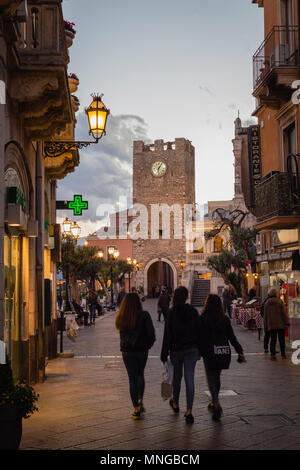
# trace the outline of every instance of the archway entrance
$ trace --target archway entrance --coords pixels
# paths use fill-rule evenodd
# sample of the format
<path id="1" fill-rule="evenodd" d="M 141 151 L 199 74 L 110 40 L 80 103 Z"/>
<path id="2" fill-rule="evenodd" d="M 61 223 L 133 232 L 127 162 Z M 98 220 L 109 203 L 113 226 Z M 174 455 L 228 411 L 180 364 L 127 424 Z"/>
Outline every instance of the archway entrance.
<path id="1" fill-rule="evenodd" d="M 174 274 L 171 265 L 166 262 L 162 261 L 154 261 L 150 266 L 147 273 L 147 286 L 148 296 L 154 298 L 158 295 L 159 290 L 164 286 L 173 291 L 174 291 Z"/>

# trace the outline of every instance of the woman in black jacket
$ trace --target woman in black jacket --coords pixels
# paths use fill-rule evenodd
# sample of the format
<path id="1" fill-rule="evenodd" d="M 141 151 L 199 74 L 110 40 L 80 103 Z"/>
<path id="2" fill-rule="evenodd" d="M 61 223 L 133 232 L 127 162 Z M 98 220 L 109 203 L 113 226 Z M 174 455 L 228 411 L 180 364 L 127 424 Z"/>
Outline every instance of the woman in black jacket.
<path id="1" fill-rule="evenodd" d="M 213 412 L 212 418 L 217 421 L 222 416 L 222 409 L 219 400 L 219 393 L 221 385 L 220 380 L 221 372 L 223 368 L 229 368 L 230 358 L 229 341 L 239 355 L 238 362 L 246 362 L 243 353 L 242 347 L 237 340 L 232 328 L 230 319 L 225 315 L 220 297 L 211 293 L 207 298 L 201 315 L 200 344 L 201 342 L 200 352 L 203 357 L 209 389 L 212 397 L 212 402 L 208 405 L 208 409 Z M 221 351 L 225 352 L 224 356 Z"/>
<path id="2" fill-rule="evenodd" d="M 130 394 L 134 409 L 132 416 L 133 419 L 142 419 L 141 413 L 145 412 L 143 404 L 143 399 L 145 386 L 144 371 L 148 357 L 148 352 L 155 342 L 155 333 L 151 317 L 148 312 L 143 311 L 140 299 L 137 293 L 129 293 L 122 300 L 119 311 L 117 315 L 115 324 L 120 333 L 120 346 L 124 363 L 128 373 L 130 389 Z"/>
<path id="3" fill-rule="evenodd" d="M 174 367 L 173 388 L 173 397 L 169 402 L 171 407 L 175 413 L 179 413 L 179 399 L 183 370 L 184 368 L 184 377 L 186 386 L 187 408 L 185 415 L 186 422 L 190 423 L 194 422 L 192 411 L 194 396 L 194 376 L 196 363 L 199 358 L 199 352 L 200 318 L 198 312 L 190 305 L 185 303 L 188 297 L 188 291 L 185 287 L 181 286 L 175 290 L 173 301 L 173 306 L 168 313 L 165 325 L 164 336 L 161 354 L 161 362 L 166 362 L 169 354 L 172 363 Z"/>

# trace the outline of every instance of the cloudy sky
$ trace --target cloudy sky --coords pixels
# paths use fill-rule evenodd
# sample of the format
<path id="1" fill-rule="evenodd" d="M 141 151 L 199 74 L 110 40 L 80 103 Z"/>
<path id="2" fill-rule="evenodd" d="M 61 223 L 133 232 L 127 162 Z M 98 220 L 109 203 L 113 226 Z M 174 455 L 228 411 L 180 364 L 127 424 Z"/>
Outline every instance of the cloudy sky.
<path id="1" fill-rule="evenodd" d="M 231 199 L 233 195 L 233 168 L 232 139 L 234 135 L 234 121 L 239 110 L 242 121 L 247 124 L 255 107 L 252 91 L 252 56 L 263 39 L 263 10 L 252 4 L 251 0 L 184 0 L 111 0 L 107 2 L 96 0 L 65 0 L 63 6 L 65 19 L 75 23 L 76 35 L 70 54 L 69 72 L 78 74 L 80 85 L 76 94 L 82 102 L 77 117 L 76 139 L 85 139 L 88 125 L 83 109 L 91 102 L 90 93 L 95 92 L 104 93 L 103 102 L 111 109 L 107 129 L 107 135 L 98 144 L 81 151 L 81 162 L 78 168 L 58 184 L 58 199 L 71 199 L 74 194 L 82 194 L 89 203 L 89 211 L 82 217 L 77 219 L 84 228 L 83 235 L 94 231 L 103 224 L 97 215 L 97 207 L 101 204 L 115 204 L 120 197 L 131 196 L 132 172 L 132 140 L 148 140 L 163 139 L 167 141 L 182 137 L 191 140 L 196 150 L 196 195 L 198 204 L 210 200 L 222 200 Z"/>

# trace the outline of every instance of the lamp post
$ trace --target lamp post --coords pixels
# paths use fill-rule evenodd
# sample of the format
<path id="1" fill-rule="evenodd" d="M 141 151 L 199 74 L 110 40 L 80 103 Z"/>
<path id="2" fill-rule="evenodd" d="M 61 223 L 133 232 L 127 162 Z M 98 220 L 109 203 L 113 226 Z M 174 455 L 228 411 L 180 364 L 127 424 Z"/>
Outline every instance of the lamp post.
<path id="1" fill-rule="evenodd" d="M 108 254 L 112 261 L 111 263 L 110 270 L 111 286 L 110 284 L 111 290 L 111 304 L 109 308 L 112 310 L 114 310 L 114 302 L 113 283 L 113 262 L 117 260 L 119 256 L 119 250 L 115 249 L 115 247 L 109 247 L 108 250 Z"/>
<path id="2" fill-rule="evenodd" d="M 129 292 L 130 294 L 131 284 L 131 273 L 130 270 L 128 274 L 129 284 Z M 127 263 L 130 267 L 132 265 L 132 261 L 131 257 L 127 257 Z"/>
<path id="3" fill-rule="evenodd" d="M 72 223 L 67 217 L 62 224 L 63 232 L 63 237 L 70 245 L 76 244 L 81 232 L 81 228 L 76 222 Z M 70 309 L 69 291 L 70 263 L 67 261 L 65 269 L 66 276 L 65 283 L 65 292 L 66 298 L 65 307 L 65 311 L 69 311 Z M 63 353 L 63 342 L 64 320 L 64 311 L 62 308 L 61 312 L 60 323 L 60 353 Z"/>
<path id="4" fill-rule="evenodd" d="M 89 134 L 93 136 L 94 141 L 44 141 L 44 156 L 50 158 L 56 158 L 71 150 L 84 148 L 92 144 L 96 144 L 101 139 L 103 135 L 106 135 L 106 126 L 107 118 L 110 112 L 106 107 L 102 101 L 103 94 L 100 95 L 96 94 L 92 94 L 93 100 L 89 107 L 85 111 L 88 117 L 89 125 Z"/>

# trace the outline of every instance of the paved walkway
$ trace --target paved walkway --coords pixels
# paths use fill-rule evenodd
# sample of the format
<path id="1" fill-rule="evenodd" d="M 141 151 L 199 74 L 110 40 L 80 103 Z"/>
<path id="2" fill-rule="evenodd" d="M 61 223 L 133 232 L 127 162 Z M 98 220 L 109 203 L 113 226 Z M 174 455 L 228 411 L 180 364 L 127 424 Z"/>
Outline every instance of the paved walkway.
<path id="1" fill-rule="evenodd" d="M 156 321 L 156 301 L 147 299 L 145 308 L 151 312 L 157 335 L 157 340 L 150 353 L 146 371 L 145 405 L 147 412 L 143 421 L 133 421 L 130 417 L 132 409 L 129 394 L 127 375 L 119 352 L 119 338 L 114 326 L 115 312 L 96 319 L 96 325 L 80 330 L 76 343 L 65 340 L 66 349 L 75 351 L 75 357 L 71 359 L 58 359 L 48 362 L 46 383 L 35 386 L 40 395 L 39 405 L 40 411 L 24 422 L 21 449 L 83 449 L 110 450 L 116 449 L 129 450 L 141 449 L 154 450 L 250 449 L 300 449 L 300 366 L 293 365 L 290 359 L 273 362 L 263 352 L 263 343 L 258 341 L 257 332 L 251 332 L 239 326 L 235 327 L 236 334 L 244 348 L 248 363 L 239 365 L 233 355 L 231 368 L 222 374 L 222 389 L 227 396 L 221 398 L 224 414 L 221 423 L 214 423 L 207 409 L 209 398 L 206 393 L 207 387 L 202 360 L 198 363 L 196 373 L 196 394 L 194 408 L 195 424 L 187 425 L 183 417 L 185 402 L 185 388 L 183 384 L 180 403 L 182 412 L 176 416 L 160 396 L 160 386 L 162 367 L 159 357 L 164 324 Z"/>

